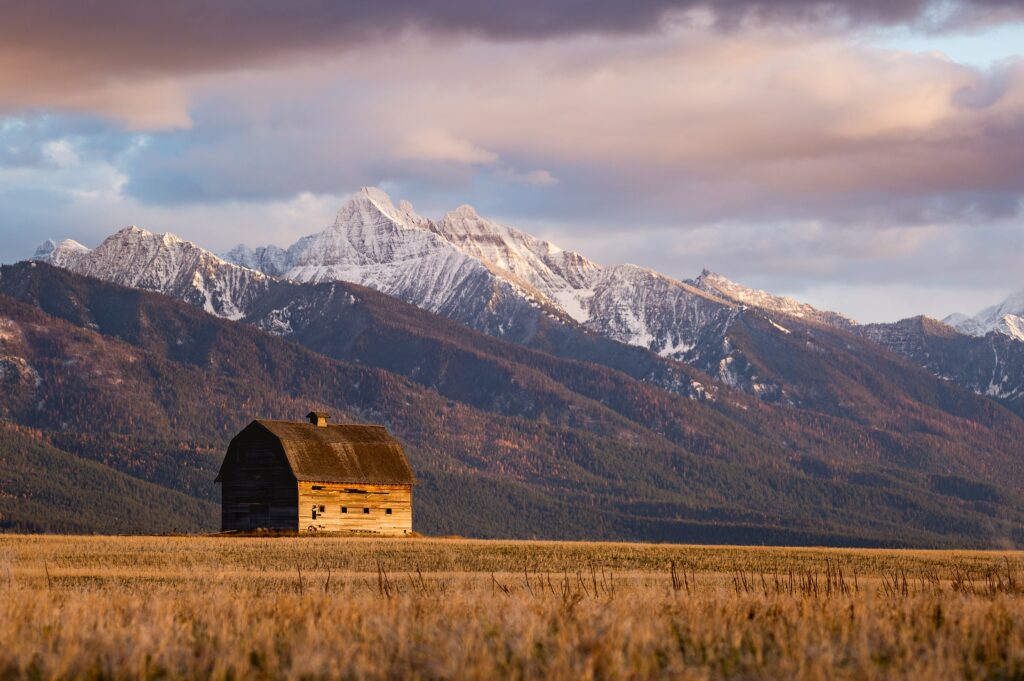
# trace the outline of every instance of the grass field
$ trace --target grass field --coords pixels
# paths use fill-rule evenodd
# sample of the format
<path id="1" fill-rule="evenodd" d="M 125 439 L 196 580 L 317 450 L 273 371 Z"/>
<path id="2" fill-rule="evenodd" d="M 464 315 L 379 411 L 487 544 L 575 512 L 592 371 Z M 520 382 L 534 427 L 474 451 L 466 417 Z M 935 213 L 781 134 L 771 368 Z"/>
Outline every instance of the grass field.
<path id="1" fill-rule="evenodd" d="M 1024 679 L 1024 554 L 1012 552 L 839 550 L 548 542 L 513 542 L 423 539 L 0 536 L 0 679 L 13 678 L 253 678 L 586 678 L 899 679 Z"/>

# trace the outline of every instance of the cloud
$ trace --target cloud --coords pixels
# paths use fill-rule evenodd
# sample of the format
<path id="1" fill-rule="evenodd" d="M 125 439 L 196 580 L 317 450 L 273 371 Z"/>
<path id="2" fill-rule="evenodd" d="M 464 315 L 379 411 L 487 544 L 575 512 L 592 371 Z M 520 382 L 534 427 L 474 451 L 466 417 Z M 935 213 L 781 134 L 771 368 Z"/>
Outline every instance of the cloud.
<path id="1" fill-rule="evenodd" d="M 641 207 L 647 220 L 680 225 L 735 219 L 816 219 L 883 226 L 954 220 L 973 222 L 1017 214 L 1024 187 L 1024 158 L 1016 150 L 1024 129 L 1024 62 L 1007 62 L 988 72 L 963 66 L 937 55 L 905 53 L 853 45 L 835 37 L 788 30 L 743 30 L 724 35 L 680 28 L 658 39 L 576 40 L 535 46 L 528 50 L 486 45 L 370 51 L 327 69 L 360 75 L 338 87 L 324 87 L 342 102 L 359 91 L 359 105 L 330 110 L 339 130 L 355 128 L 379 141 L 402 139 L 409 127 L 437 128 L 499 156 L 507 169 L 542 168 L 559 179 L 562 218 L 602 222 L 615 229 Z M 375 171 L 396 182 L 422 176 L 417 169 L 377 151 L 372 152 Z M 522 171 L 508 170 L 504 179 L 521 181 Z M 530 180 L 543 185 L 547 178 L 539 173 Z M 325 129 L 318 137 L 338 139 Z"/>
<path id="2" fill-rule="evenodd" d="M 422 40 L 371 48 L 321 64 L 202 78 L 193 84 L 189 128 L 145 135 L 147 143 L 116 163 L 128 179 L 126 191 L 139 200 L 164 204 L 237 200 L 280 200 L 304 192 L 327 194 L 384 182 L 419 188 L 417 200 L 429 192 L 465 193 L 498 184 L 543 188 L 558 183 L 558 202 L 547 204 L 552 219 L 570 220 L 593 229 L 617 229 L 641 211 L 646 224 L 685 226 L 733 220 L 812 220 L 879 227 L 957 221 L 970 224 L 1017 215 L 1024 190 L 1024 157 L 1017 152 L 1024 130 L 1024 62 L 1008 62 L 986 72 L 934 55 L 875 49 L 817 33 L 787 29 L 739 29 L 723 34 L 678 26 L 657 37 L 565 40 L 530 46 L 477 43 L 442 45 Z"/>
<path id="3" fill-rule="evenodd" d="M 768 224 L 755 222 L 728 222 L 700 225 L 687 230 L 667 228 L 635 228 L 629 231 L 582 234 L 568 228 L 549 231 L 544 235 L 563 247 L 582 251 L 599 262 L 634 262 L 684 279 L 694 277 L 704 266 L 751 286 L 803 300 L 822 308 L 842 311 L 862 322 L 889 321 L 925 313 L 940 318 L 957 311 L 973 312 L 1005 298 L 1010 291 L 1020 289 L 1022 282 L 1017 262 L 1024 238 L 1019 222 L 998 222 L 967 230 L 955 224 L 899 226 L 868 230 L 852 226 L 838 226 L 815 221 L 793 221 Z"/>
<path id="4" fill-rule="evenodd" d="M 498 154 L 476 146 L 467 140 L 455 137 L 440 129 L 416 131 L 405 138 L 396 150 L 396 156 L 400 158 L 419 161 L 430 161 L 488 165 L 497 162 Z"/>
<path id="5" fill-rule="evenodd" d="M 559 179 L 547 170 L 541 169 L 524 172 L 519 171 L 513 168 L 503 168 L 499 176 L 511 182 L 538 187 L 549 187 L 559 184 Z"/>
<path id="6" fill-rule="evenodd" d="M 215 3 L 193 0 L 145 3 L 134 0 L 97 0 L 86 3 L 69 0 L 0 0 L 0 103 L 8 113 L 39 107 L 104 114 L 137 129 L 182 128 L 190 123 L 184 79 L 200 74 L 221 73 L 322 61 L 326 56 L 350 53 L 380 43 L 395 44 L 413 34 L 449 41 L 469 39 L 488 42 L 537 41 L 598 35 L 614 37 L 658 33 L 673 25 L 698 25 L 726 30 L 747 26 L 824 26 L 832 30 L 849 26 L 909 24 L 932 29 L 1014 19 L 1024 16 L 1017 0 L 677 0 L 584 0 L 503 2 L 472 0 L 392 0 L 388 2 L 338 2 L 334 0 L 220 0 Z"/>
<path id="7" fill-rule="evenodd" d="M 56 54 L 51 62 L 44 54 L 25 60 L 11 58 L 0 44 L 0 114 L 19 114 L 39 110 L 97 114 L 118 122 L 128 130 L 188 128 L 190 124 L 188 92 L 182 83 L 176 80 L 122 79 L 118 76 L 108 77 L 98 73 L 83 73 L 78 70 L 86 65 L 63 65 Z"/>
<path id="8" fill-rule="evenodd" d="M 549 186 L 557 184 L 559 182 L 558 178 L 554 176 L 547 170 L 534 170 L 525 174 L 524 178 L 523 178 L 526 183 L 539 186 Z"/>

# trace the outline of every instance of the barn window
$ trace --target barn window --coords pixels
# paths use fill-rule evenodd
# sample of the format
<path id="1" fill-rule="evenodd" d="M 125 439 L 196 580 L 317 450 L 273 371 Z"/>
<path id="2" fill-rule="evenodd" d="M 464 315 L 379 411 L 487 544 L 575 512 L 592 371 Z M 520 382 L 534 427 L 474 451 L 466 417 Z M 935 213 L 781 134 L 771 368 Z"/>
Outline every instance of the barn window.
<path id="1" fill-rule="evenodd" d="M 347 507 L 343 506 L 341 508 L 341 513 L 347 513 Z"/>
<path id="2" fill-rule="evenodd" d="M 325 513 L 325 507 L 324 505 L 320 505 L 319 507 L 319 511 L 321 514 Z"/>
<path id="3" fill-rule="evenodd" d="M 368 507 L 364 507 L 363 509 L 363 513 L 365 514 L 369 514 L 369 509 Z"/>
<path id="4" fill-rule="evenodd" d="M 312 490 L 322 490 L 324 489 L 323 486 L 319 486 L 315 485 L 313 487 L 312 485 Z"/>
<path id="5" fill-rule="evenodd" d="M 386 508 L 386 515 L 391 515 L 392 513 L 392 509 L 390 508 Z"/>

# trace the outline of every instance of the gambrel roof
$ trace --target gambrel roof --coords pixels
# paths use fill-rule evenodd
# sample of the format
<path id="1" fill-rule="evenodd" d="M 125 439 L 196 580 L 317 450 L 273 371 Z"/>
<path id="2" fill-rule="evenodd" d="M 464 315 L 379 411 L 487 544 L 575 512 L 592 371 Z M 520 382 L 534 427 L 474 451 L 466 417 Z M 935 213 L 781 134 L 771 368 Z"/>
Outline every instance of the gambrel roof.
<path id="1" fill-rule="evenodd" d="M 229 449 L 229 454 L 240 437 L 246 439 L 263 435 L 277 441 L 296 480 L 312 482 L 379 484 L 415 484 L 415 477 L 406 459 L 401 443 L 379 425 L 344 424 L 320 426 L 310 423 L 267 420 L 255 420 L 237 435 Z M 232 456 L 227 456 L 217 477 L 220 481 Z"/>

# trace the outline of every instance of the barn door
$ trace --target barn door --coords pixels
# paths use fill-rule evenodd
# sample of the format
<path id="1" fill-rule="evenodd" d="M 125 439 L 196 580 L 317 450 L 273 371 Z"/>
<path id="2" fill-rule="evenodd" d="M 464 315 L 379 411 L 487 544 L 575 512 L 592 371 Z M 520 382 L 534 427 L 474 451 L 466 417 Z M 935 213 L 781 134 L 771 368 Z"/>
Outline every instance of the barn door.
<path id="1" fill-rule="evenodd" d="M 250 505 L 249 510 L 249 523 L 250 529 L 263 529 L 270 528 L 270 518 L 269 505 L 264 503 L 255 503 Z"/>

